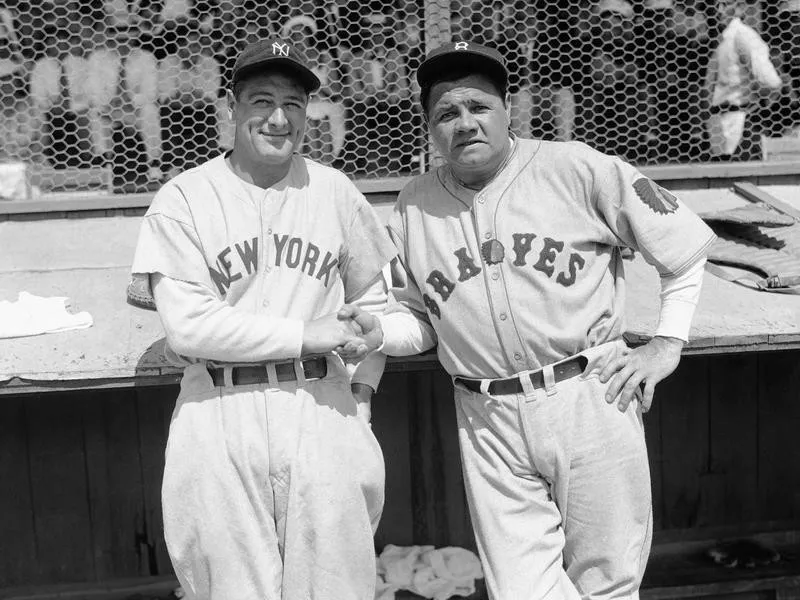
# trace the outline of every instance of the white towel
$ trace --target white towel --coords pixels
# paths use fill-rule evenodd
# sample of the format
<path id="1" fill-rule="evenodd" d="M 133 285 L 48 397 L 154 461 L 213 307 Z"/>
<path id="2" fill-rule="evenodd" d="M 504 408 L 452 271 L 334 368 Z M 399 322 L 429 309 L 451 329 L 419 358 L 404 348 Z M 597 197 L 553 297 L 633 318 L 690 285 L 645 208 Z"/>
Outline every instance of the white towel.
<path id="1" fill-rule="evenodd" d="M 404 589 L 424 597 L 436 600 L 445 600 L 453 596 L 467 596 L 475 592 L 475 579 L 483 577 L 480 561 L 474 553 L 463 548 L 451 547 L 436 549 L 432 546 L 419 546 L 401 547 L 388 544 L 378 558 L 376 600 L 394 600 L 396 591 Z"/>
<path id="2" fill-rule="evenodd" d="M 41 297 L 25 292 L 20 292 L 16 302 L 0 301 L 0 338 L 9 338 L 38 335 L 48 333 L 87 328 L 93 325 L 93 320 L 90 314 L 86 312 L 71 314 L 67 311 L 68 297 Z"/>

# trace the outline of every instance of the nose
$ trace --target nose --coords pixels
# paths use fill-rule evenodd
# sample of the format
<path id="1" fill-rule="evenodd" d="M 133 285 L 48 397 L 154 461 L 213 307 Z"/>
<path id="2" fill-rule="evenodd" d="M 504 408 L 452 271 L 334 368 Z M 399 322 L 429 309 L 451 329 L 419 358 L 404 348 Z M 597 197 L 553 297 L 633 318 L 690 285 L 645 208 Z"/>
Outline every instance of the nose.
<path id="1" fill-rule="evenodd" d="M 280 129 L 284 127 L 287 123 L 286 115 L 284 111 L 281 107 L 277 107 L 271 114 L 268 120 L 270 126 L 275 129 Z"/>
<path id="2" fill-rule="evenodd" d="M 459 132 L 466 132 L 474 130 L 476 127 L 476 121 L 472 113 L 468 109 L 464 108 L 460 112 L 456 121 L 456 127 Z"/>

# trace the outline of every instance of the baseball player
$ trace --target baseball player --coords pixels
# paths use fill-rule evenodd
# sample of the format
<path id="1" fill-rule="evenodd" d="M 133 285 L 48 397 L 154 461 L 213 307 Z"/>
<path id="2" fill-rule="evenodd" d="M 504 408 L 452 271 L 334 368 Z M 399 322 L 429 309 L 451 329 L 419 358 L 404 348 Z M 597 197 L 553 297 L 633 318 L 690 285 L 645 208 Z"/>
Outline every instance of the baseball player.
<path id="1" fill-rule="evenodd" d="M 388 227 L 402 263 L 392 292 L 396 300 L 379 319 L 348 305 L 339 314 L 360 323 L 387 355 L 409 355 L 438 345 L 438 358 L 453 378 L 464 476 L 469 506 L 490 596 L 497 600 L 573 598 L 636 598 L 650 547 L 652 525 L 650 479 L 641 414 L 651 403 L 654 386 L 676 368 L 699 294 L 706 250 L 715 237 L 705 224 L 672 195 L 625 162 L 577 142 L 547 142 L 510 136 L 506 63 L 497 50 L 461 40 L 432 50 L 417 72 L 423 111 L 433 140 L 446 164 L 412 180 L 401 193 Z M 635 248 L 662 274 L 661 317 L 654 339 L 642 347 L 630 350 L 624 342 L 625 280 L 621 249 Z M 341 350 L 355 360 L 360 355 L 347 345 Z"/>
<path id="2" fill-rule="evenodd" d="M 362 600 L 373 597 L 376 575 L 373 537 L 383 506 L 384 465 L 381 451 L 368 423 L 368 403 L 384 368 L 380 356 L 360 364 L 353 373 L 331 349 L 356 339 L 357 326 L 335 314 L 345 301 L 381 313 L 387 301 L 382 270 L 396 253 L 384 227 L 362 195 L 342 173 L 299 156 L 296 151 L 302 141 L 308 100 L 320 83 L 298 50 L 282 40 L 263 40 L 245 47 L 234 66 L 228 99 L 236 133 L 233 149 L 177 176 L 159 190 L 143 221 L 132 271 L 149 275 L 153 296 L 166 333 L 170 357 L 185 367 L 168 437 L 162 493 L 166 544 L 178 579 L 190 598 L 201 600 L 252 600 L 279 599 Z"/>

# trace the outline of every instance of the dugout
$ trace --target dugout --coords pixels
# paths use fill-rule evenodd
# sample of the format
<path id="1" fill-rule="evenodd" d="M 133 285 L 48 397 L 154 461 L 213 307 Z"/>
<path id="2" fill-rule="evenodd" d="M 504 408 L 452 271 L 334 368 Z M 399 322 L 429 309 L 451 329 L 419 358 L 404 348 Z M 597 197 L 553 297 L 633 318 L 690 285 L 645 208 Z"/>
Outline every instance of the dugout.
<path id="1" fill-rule="evenodd" d="M 157 315 L 125 304 L 125 290 L 136 236 L 148 195 L 0 204 L 0 299 L 14 299 L 21 290 L 44 296 L 68 296 L 76 307 L 93 315 L 95 325 L 89 329 L 0 341 L 0 598 L 123 598 L 135 593 L 166 592 L 174 581 L 163 541 L 159 498 L 164 446 L 179 375 L 159 355 L 162 334 Z M 800 588 L 800 441 L 795 436 L 800 426 L 800 297 L 753 291 L 707 274 L 691 337 L 678 371 L 659 388 L 654 408 L 645 418 L 651 465 L 656 533 L 643 598 L 795 598 Z M 461 478 L 451 384 L 433 355 L 390 361 L 373 409 L 373 425 L 387 460 L 386 508 L 376 543 L 453 545 L 474 548 Z M 800 171 L 795 163 L 712 165 L 643 169 L 699 211 L 744 202 L 730 188 L 734 181 L 749 181 L 800 211 Z M 629 309 L 628 338 L 640 343 L 656 325 L 657 274 L 637 256 L 627 264 Z M 774 565 L 753 569 L 726 569 L 706 561 L 702 552 L 717 539 L 755 538 L 780 550 L 785 557 Z M 358 182 L 380 214 L 385 219 L 403 179 Z"/>

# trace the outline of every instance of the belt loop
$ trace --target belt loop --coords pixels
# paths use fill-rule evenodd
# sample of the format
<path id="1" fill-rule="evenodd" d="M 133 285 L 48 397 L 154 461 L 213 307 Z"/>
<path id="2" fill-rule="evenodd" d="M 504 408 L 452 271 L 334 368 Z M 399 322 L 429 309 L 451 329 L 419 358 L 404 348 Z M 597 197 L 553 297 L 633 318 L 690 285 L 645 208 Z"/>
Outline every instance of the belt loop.
<path id="1" fill-rule="evenodd" d="M 275 389 L 280 387 L 277 375 L 275 364 L 272 362 L 267 362 L 265 365 L 266 370 L 270 387 L 270 388 Z"/>
<path id="2" fill-rule="evenodd" d="M 518 378 L 522 387 L 526 402 L 530 402 L 536 400 L 536 389 L 533 385 L 530 374 L 530 371 L 524 371 L 518 374 Z"/>
<path id="3" fill-rule="evenodd" d="M 294 368 L 298 387 L 305 387 L 307 382 L 305 376 L 304 370 L 303 361 L 299 359 L 294 359 Z"/>
<path id="4" fill-rule="evenodd" d="M 480 393 L 487 396 L 490 394 L 489 393 L 488 389 L 491 382 L 491 380 L 487 379 L 482 379 L 480 382 Z"/>
<path id="5" fill-rule="evenodd" d="M 224 387 L 229 388 L 233 386 L 232 373 L 233 367 L 225 366 L 223 369 L 223 383 Z"/>
<path id="6" fill-rule="evenodd" d="M 544 386 L 547 396 L 551 396 L 557 393 L 555 380 L 554 373 L 552 365 L 548 365 L 543 367 L 542 371 Z"/>

